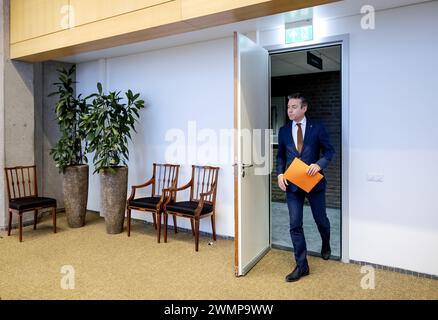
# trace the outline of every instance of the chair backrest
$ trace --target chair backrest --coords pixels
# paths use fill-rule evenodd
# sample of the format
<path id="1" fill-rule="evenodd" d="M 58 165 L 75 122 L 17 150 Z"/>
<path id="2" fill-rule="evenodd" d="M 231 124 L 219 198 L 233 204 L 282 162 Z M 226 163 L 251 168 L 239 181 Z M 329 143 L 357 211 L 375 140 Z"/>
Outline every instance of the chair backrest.
<path id="1" fill-rule="evenodd" d="M 28 197 L 34 197 L 38 196 L 36 166 L 35 165 L 31 166 L 25 166 L 9 167 L 5 167 L 6 181 L 9 200 Z"/>
<path id="2" fill-rule="evenodd" d="M 200 166 L 192 165 L 192 179 L 191 177 L 192 186 L 190 192 L 190 201 L 199 201 L 200 197 L 200 193 L 205 193 L 210 192 L 213 188 L 213 193 L 206 198 L 205 201 L 213 205 L 215 204 L 218 178 L 219 167 L 205 166 Z"/>
<path id="3" fill-rule="evenodd" d="M 176 187 L 178 182 L 178 178 L 180 165 L 170 164 L 163 164 L 153 163 L 153 177 L 154 181 L 152 184 L 152 197 L 158 196 L 162 196 L 162 190 L 167 188 Z"/>

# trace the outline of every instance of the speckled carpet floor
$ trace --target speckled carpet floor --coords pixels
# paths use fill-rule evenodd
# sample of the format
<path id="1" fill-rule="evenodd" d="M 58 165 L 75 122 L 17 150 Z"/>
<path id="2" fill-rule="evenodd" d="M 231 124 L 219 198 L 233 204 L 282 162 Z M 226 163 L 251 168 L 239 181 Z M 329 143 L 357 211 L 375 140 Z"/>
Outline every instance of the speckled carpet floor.
<path id="1" fill-rule="evenodd" d="M 116 235 L 106 235 L 104 220 L 94 214 L 88 214 L 86 227 L 76 229 L 67 228 L 65 216 L 61 213 L 58 217 L 58 233 L 53 235 L 50 216 L 43 218 L 35 232 L 30 225 L 24 229 L 23 242 L 19 243 L 16 229 L 9 238 L 4 230 L 0 234 L 0 298 L 4 300 L 11 299 L 290 299 L 438 299 L 438 281 L 382 270 L 375 270 L 375 289 L 362 289 L 361 284 L 362 274 L 358 265 L 323 260 L 316 257 L 309 257 L 311 274 L 295 283 L 285 283 L 284 278 L 293 268 L 290 251 L 272 250 L 244 277 L 236 278 L 233 271 L 234 241 L 220 239 L 212 245 L 208 245 L 210 238 L 201 237 L 199 253 L 194 252 L 194 241 L 190 233 L 181 232 L 176 235 L 170 231 L 168 243 L 157 244 L 155 231 L 152 225 L 134 221 L 130 239 L 126 232 Z M 63 289 L 66 285 L 66 275 L 70 280 L 69 285 L 74 284 L 74 289 Z"/>

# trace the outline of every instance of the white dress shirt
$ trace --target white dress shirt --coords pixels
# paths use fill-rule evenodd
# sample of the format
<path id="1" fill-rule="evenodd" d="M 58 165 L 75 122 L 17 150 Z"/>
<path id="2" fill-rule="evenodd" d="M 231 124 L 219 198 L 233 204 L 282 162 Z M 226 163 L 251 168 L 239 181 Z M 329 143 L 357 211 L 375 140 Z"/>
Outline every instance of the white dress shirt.
<path id="1" fill-rule="evenodd" d="M 292 134 L 295 145 L 298 150 L 297 141 L 297 136 L 298 126 L 295 124 L 298 122 L 293 121 L 292 126 Z M 306 126 L 306 117 L 305 117 L 298 123 L 301 123 L 301 125 L 303 136 L 303 143 L 304 141 Z M 279 174 L 278 176 L 282 175 L 283 174 Z"/>
<path id="2" fill-rule="evenodd" d="M 292 134 L 295 145 L 295 146 L 298 150 L 297 141 L 297 135 L 298 129 L 297 122 L 293 121 L 292 126 Z M 301 123 L 302 132 L 303 136 L 303 143 L 304 141 L 305 134 L 306 128 L 306 117 L 305 117 L 298 123 Z"/>

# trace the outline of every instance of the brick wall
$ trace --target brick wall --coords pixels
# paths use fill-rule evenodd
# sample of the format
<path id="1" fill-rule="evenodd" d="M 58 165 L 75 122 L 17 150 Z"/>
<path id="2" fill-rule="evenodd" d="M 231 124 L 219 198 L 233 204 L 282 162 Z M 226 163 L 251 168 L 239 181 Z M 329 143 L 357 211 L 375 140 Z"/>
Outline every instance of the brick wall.
<path id="1" fill-rule="evenodd" d="M 309 107 L 306 113 L 306 117 L 320 121 L 325 125 L 336 153 L 332 161 L 324 172 L 328 182 L 326 198 L 327 202 L 327 207 L 334 208 L 340 208 L 341 201 L 341 99 L 341 84 L 340 71 L 328 72 L 307 74 L 290 76 L 274 77 L 271 80 L 271 91 L 272 97 L 285 96 L 295 92 L 300 92 L 308 98 L 309 102 Z M 272 201 L 276 201 L 285 202 L 285 194 L 278 188 L 276 176 L 276 163 L 277 149 L 274 145 L 274 166 L 272 184 Z"/>

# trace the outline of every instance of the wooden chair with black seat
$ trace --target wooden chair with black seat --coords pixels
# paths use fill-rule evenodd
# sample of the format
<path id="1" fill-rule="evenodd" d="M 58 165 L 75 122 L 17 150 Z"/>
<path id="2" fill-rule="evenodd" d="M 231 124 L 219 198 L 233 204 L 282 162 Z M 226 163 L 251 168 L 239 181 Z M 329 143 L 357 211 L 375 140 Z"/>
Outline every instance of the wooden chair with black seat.
<path id="1" fill-rule="evenodd" d="M 195 238 L 195 250 L 198 251 L 199 247 L 199 223 L 202 218 L 211 217 L 212 232 L 213 240 L 216 241 L 215 216 L 216 195 L 219 167 L 205 166 L 198 166 L 192 165 L 192 171 L 191 180 L 185 185 L 179 188 L 171 188 L 163 190 L 166 200 L 163 208 L 164 218 L 164 242 L 167 242 L 167 224 L 168 214 L 173 215 L 175 221 L 175 216 L 189 218 L 191 222 L 192 233 Z M 184 190 L 190 188 L 190 201 L 176 201 L 176 193 Z M 175 229 L 178 228 L 175 223 Z"/>
<path id="2" fill-rule="evenodd" d="M 6 179 L 9 203 L 9 208 L 8 237 L 11 233 L 13 213 L 18 214 L 19 220 L 19 241 L 22 242 L 23 224 L 23 214 L 30 211 L 34 211 L 34 222 L 33 229 L 36 230 L 38 217 L 38 210 L 48 208 L 52 208 L 53 231 L 56 233 L 56 208 L 57 206 L 56 199 L 38 196 L 37 182 L 36 165 L 32 166 L 5 167 Z"/>
<path id="3" fill-rule="evenodd" d="M 131 187 L 131 193 L 127 203 L 128 234 L 130 237 L 131 223 L 131 210 L 135 210 L 152 213 L 154 227 L 157 231 L 157 242 L 160 243 L 161 223 L 161 217 L 164 201 L 164 195 L 162 190 L 168 188 L 176 187 L 177 185 L 180 165 L 170 164 L 161 164 L 153 163 L 153 171 L 152 178 L 143 184 L 139 185 L 135 185 Z M 151 195 L 152 196 L 148 197 L 135 198 L 137 189 L 147 188 L 150 184 L 152 188 Z M 177 231 L 175 228 L 175 234 Z M 174 221 L 176 224 L 176 219 Z"/>

